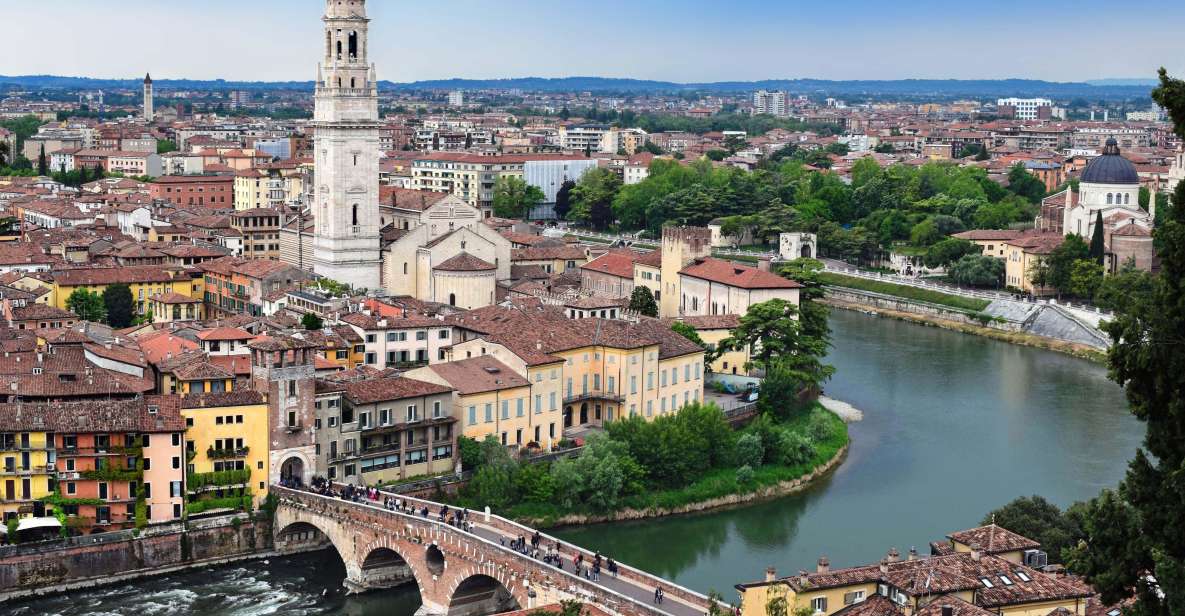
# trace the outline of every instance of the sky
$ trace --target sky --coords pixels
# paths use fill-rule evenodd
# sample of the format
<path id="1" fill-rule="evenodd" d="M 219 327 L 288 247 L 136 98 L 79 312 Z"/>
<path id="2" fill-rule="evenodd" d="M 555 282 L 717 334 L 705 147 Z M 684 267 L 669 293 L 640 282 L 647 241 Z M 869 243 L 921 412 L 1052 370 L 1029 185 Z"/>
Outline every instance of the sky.
<path id="1" fill-rule="evenodd" d="M 381 79 L 399 82 L 454 78 L 601 76 L 685 82 L 738 81 L 785 78 L 856 79 L 949 78 L 969 79 L 1026 78 L 1068 82 L 1107 78 L 1152 78 L 1161 64 L 1177 75 L 1185 72 L 1185 2 L 1178 0 L 829 0 L 370 0 L 371 54 Z M 0 0 L 0 16 L 19 27 L 5 29 L 5 48 L 20 52 L 4 54 L 0 75 L 46 74 L 125 79 L 150 71 L 155 79 L 312 80 L 319 59 L 324 0 L 201 0 L 186 2 L 155 0 Z"/>

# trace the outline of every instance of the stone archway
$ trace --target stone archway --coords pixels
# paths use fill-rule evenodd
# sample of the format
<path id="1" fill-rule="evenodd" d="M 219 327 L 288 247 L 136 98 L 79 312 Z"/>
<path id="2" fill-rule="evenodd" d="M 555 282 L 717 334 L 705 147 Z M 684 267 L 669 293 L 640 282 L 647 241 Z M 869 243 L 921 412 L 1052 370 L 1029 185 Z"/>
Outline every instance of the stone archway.
<path id="1" fill-rule="evenodd" d="M 523 609 L 526 604 L 517 599 L 507 583 L 486 574 L 478 573 L 462 579 L 451 593 L 447 616 L 479 616 Z"/>
<path id="2" fill-rule="evenodd" d="M 295 485 L 303 485 L 305 474 L 305 466 L 304 461 L 301 457 L 293 456 L 284 460 L 280 468 L 280 479 L 286 485 L 291 485 L 289 482 L 295 481 Z"/>

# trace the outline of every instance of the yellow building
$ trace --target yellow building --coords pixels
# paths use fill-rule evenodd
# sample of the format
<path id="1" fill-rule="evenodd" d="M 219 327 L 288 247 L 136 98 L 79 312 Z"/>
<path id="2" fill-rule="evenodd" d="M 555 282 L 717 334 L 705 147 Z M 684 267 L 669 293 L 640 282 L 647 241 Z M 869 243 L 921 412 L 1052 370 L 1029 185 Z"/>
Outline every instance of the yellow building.
<path id="1" fill-rule="evenodd" d="M 661 299 L 659 303 L 659 317 L 669 318 L 681 315 L 681 308 L 682 293 L 680 272 L 695 260 L 711 256 L 711 232 L 708 228 L 686 227 L 665 227 L 663 231 L 660 262 L 661 266 Z"/>
<path id="2" fill-rule="evenodd" d="M 51 495 L 55 477 L 47 446 L 47 436 L 46 432 L 26 431 L 32 425 L 22 425 L 22 417 L 0 414 L 0 470 L 0 515 L 5 521 L 14 518 L 40 517 L 47 514 L 38 499 Z"/>
<path id="3" fill-rule="evenodd" d="M 529 425 L 532 434 L 538 425 L 543 447 L 566 432 L 571 436 L 621 418 L 639 415 L 648 419 L 678 411 L 684 405 L 702 400 L 704 379 L 703 350 L 656 319 L 643 318 L 638 322 L 599 318 L 569 319 L 562 308 L 536 305 L 528 301 L 508 307 L 492 306 L 457 316 L 458 340 L 446 353 L 453 361 L 492 355 L 519 376 L 530 380 L 532 399 L 545 416 Z M 560 416 L 547 416 L 559 406 Z"/>
<path id="4" fill-rule="evenodd" d="M 878 564 L 832 570 L 826 557 L 820 558 L 815 571 L 779 578 L 771 567 L 764 581 L 738 585 L 742 616 L 764 616 L 770 603 L 785 600 L 787 614 L 802 610 L 821 616 L 854 613 L 873 613 L 883 616 L 938 616 L 947 612 L 941 606 L 956 606 L 955 613 L 965 616 L 1044 616 L 1062 608 L 1067 615 L 1085 616 L 1088 598 L 1094 593 L 1078 584 L 1044 573 L 1025 564 L 1026 556 L 1031 556 L 1031 564 L 1039 565 L 1043 554 L 1038 551 L 1036 542 L 994 525 L 951 534 L 948 542 L 931 543 L 931 556 L 919 556 L 913 550 L 904 561 L 895 548 Z"/>
<path id="5" fill-rule="evenodd" d="M 1005 242 L 1006 285 L 1032 295 L 1045 295 L 1054 292 L 1050 286 L 1039 287 L 1032 282 L 1033 273 L 1043 260 L 1065 240 L 1060 233 L 1046 233 L 1044 234 L 1025 236 Z"/>
<path id="6" fill-rule="evenodd" d="M 662 251 L 654 251 L 634 260 L 634 288 L 644 287 L 650 290 L 658 305 L 661 306 L 662 296 Z"/>
<path id="7" fill-rule="evenodd" d="M 110 285 L 127 284 L 132 295 L 137 314 L 147 314 L 152 296 L 175 293 L 198 299 L 202 298 L 204 293 L 204 282 L 200 273 L 178 268 L 164 268 L 160 266 L 134 266 L 115 268 L 58 270 L 53 273 L 53 297 L 50 304 L 66 310 L 66 301 L 75 290 L 85 289 L 101 295 Z"/>
<path id="8" fill-rule="evenodd" d="M 244 169 L 236 172 L 234 183 L 234 208 L 238 211 L 286 206 L 294 201 L 303 191 L 302 174 L 295 164 L 280 163 L 259 168 Z"/>
<path id="9" fill-rule="evenodd" d="M 234 392 L 235 375 L 221 367 L 197 357 L 195 360 L 170 370 L 164 381 L 167 393 L 179 394 L 226 393 Z M 249 357 L 243 355 L 242 362 L 250 362 Z"/>
<path id="10" fill-rule="evenodd" d="M 179 293 L 169 292 L 149 297 L 148 308 L 152 314 L 154 323 L 175 323 L 191 321 L 199 321 L 204 319 L 203 300 Z"/>
<path id="11" fill-rule="evenodd" d="M 409 378 L 451 387 L 456 390 L 453 415 L 459 418 L 462 427 L 461 436 L 481 440 L 492 434 L 505 446 L 525 447 L 534 442 L 542 446 L 535 438 L 536 410 L 533 406 L 531 382 L 492 356 L 487 355 L 436 364 L 406 373 Z"/>
<path id="12" fill-rule="evenodd" d="M 187 475 L 192 477 L 198 474 L 249 470 L 249 479 L 243 482 L 233 477 L 234 484 L 219 484 L 202 481 L 206 484 L 195 490 L 190 482 L 191 500 L 195 500 L 198 494 L 216 496 L 220 489 L 245 486 L 251 490 L 257 508 L 267 496 L 269 444 L 268 407 L 263 393 L 245 389 L 236 392 L 187 395 L 182 400 L 182 412 L 186 425 Z"/>

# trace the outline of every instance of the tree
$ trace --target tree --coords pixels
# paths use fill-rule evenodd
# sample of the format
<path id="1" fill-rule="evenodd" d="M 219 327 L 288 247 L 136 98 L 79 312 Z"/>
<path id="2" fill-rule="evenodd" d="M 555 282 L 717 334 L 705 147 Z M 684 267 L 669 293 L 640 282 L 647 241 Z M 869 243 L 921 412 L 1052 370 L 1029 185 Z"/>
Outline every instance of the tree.
<path id="1" fill-rule="evenodd" d="M 157 142 L 157 154 L 163 154 L 177 151 L 178 147 L 175 141 L 169 140 L 161 140 Z"/>
<path id="2" fill-rule="evenodd" d="M 635 287 L 632 293 L 629 305 L 629 309 L 637 312 L 645 316 L 654 317 L 658 317 L 658 308 L 657 303 L 650 289 L 640 285 Z"/>
<path id="3" fill-rule="evenodd" d="M 1118 312 L 1128 310 L 1133 303 L 1149 296 L 1155 287 L 1156 277 L 1148 272 L 1136 269 L 1133 263 L 1125 263 L 1116 273 L 1104 277 L 1095 294 L 1094 303 L 1102 309 Z"/>
<path id="4" fill-rule="evenodd" d="M 301 322 L 305 330 L 312 331 L 323 329 L 323 319 L 315 313 L 310 312 L 303 315 Z"/>
<path id="5" fill-rule="evenodd" d="M 1056 290 L 1059 294 L 1072 292 L 1071 286 L 1074 262 L 1089 258 L 1089 248 L 1080 235 L 1072 234 L 1065 237 L 1061 245 L 1051 251 L 1047 259 L 1048 267 L 1048 285 Z"/>
<path id="6" fill-rule="evenodd" d="M 821 301 L 825 294 L 824 284 L 819 275 L 826 269 L 822 261 L 806 258 L 799 258 L 785 264 L 779 269 L 780 274 L 803 285 L 799 295 L 799 318 L 801 322 L 801 335 L 808 339 L 808 346 L 825 351 L 831 346 L 831 330 L 829 324 L 829 307 Z"/>
<path id="7" fill-rule="evenodd" d="M 750 364 L 765 370 L 771 369 L 773 358 L 777 357 L 787 368 L 798 371 L 804 384 L 820 384 L 829 378 L 834 369 L 821 363 L 820 359 L 826 352 L 825 341 L 802 335 L 802 322 L 798 319 L 799 311 L 797 306 L 784 300 L 776 299 L 750 306 L 748 312 L 739 319 L 739 325 L 720 345 L 723 349 L 738 350 L 749 348 L 755 356 Z"/>
<path id="8" fill-rule="evenodd" d="M 103 322 L 106 318 L 106 310 L 103 298 L 97 293 L 84 289 L 77 289 L 66 299 L 66 308 L 78 316 L 81 320 L 95 322 Z"/>
<path id="9" fill-rule="evenodd" d="M 987 161 L 991 159 L 991 155 L 989 149 L 984 145 L 979 148 L 979 151 L 975 158 L 976 161 Z"/>
<path id="10" fill-rule="evenodd" d="M 1033 204 L 1039 203 L 1046 194 L 1046 189 L 1043 182 L 1027 171 L 1023 163 L 1017 163 L 1010 170 L 1008 176 L 1009 183 L 1008 190 L 1017 195 L 1023 197 Z"/>
<path id="11" fill-rule="evenodd" d="M 102 293 L 102 297 L 107 316 L 107 324 L 116 329 L 126 328 L 132 324 L 135 312 L 134 299 L 129 286 L 121 283 L 108 286 Z"/>
<path id="12" fill-rule="evenodd" d="M 983 525 L 995 524 L 1005 529 L 1037 541 L 1053 563 L 1063 563 L 1063 551 L 1076 545 L 1082 537 L 1082 530 L 1058 507 L 1041 496 L 1034 495 L 1029 497 L 1020 497 L 986 515 L 981 523 Z"/>
<path id="13" fill-rule="evenodd" d="M 557 192 L 556 201 L 554 208 L 557 219 L 562 220 L 566 219 L 571 207 L 571 192 L 576 187 L 576 183 L 571 180 L 565 180 Z"/>
<path id="14" fill-rule="evenodd" d="M 6 166 L 11 153 L 10 145 L 8 141 L 0 141 L 0 166 Z"/>
<path id="15" fill-rule="evenodd" d="M 1101 266 L 1104 262 L 1105 255 L 1104 234 L 1102 211 L 1100 210 L 1096 212 L 1096 219 L 1092 236 L 1089 248 L 1089 256 Z"/>
<path id="16" fill-rule="evenodd" d="M 663 149 L 655 143 L 648 141 L 643 145 L 643 149 L 647 152 L 654 155 L 661 155 L 665 153 Z"/>
<path id="17" fill-rule="evenodd" d="M 606 230 L 613 219 L 612 203 L 622 185 L 622 180 L 611 170 L 604 168 L 596 168 L 587 172 L 572 191 L 572 208 L 568 216 L 573 220 L 587 223 L 597 230 Z"/>
<path id="18" fill-rule="evenodd" d="M 706 350 L 707 344 L 703 341 L 698 332 L 693 326 L 681 321 L 676 321 L 671 324 L 671 329 L 685 338 Z"/>
<path id="19" fill-rule="evenodd" d="M 44 144 L 43 142 L 41 145 L 37 163 L 37 172 L 39 176 L 49 176 L 49 166 Z"/>
<path id="20" fill-rule="evenodd" d="M 1073 294 L 1084 299 L 1090 300 L 1094 298 L 1104 278 L 1104 266 L 1092 260 L 1087 259 L 1074 262 L 1071 271 L 1070 289 Z"/>
<path id="21" fill-rule="evenodd" d="M 963 285 L 985 287 L 998 287 L 1004 279 L 1005 269 L 1005 262 L 997 258 L 980 254 L 970 254 L 962 257 L 951 266 L 948 271 L 948 276 L 952 281 Z"/>
<path id="22" fill-rule="evenodd" d="M 965 256 L 980 253 L 980 247 L 971 241 L 954 238 L 948 238 L 929 247 L 923 259 L 925 266 L 931 268 L 944 267 L 961 259 Z"/>
<path id="23" fill-rule="evenodd" d="M 1102 535 L 1121 535 L 1114 541 L 1089 543 L 1084 558 L 1100 566 L 1085 569 L 1086 578 L 1104 592 L 1104 600 L 1125 588 L 1137 588 L 1140 612 L 1147 614 L 1185 614 L 1185 496 L 1181 476 L 1185 461 L 1185 384 L 1185 354 L 1181 334 L 1185 329 L 1185 206 L 1185 183 L 1177 184 L 1172 211 L 1156 234 L 1162 245 L 1160 277 L 1149 297 L 1139 298 L 1102 327 L 1115 341 L 1108 353 L 1112 378 L 1125 389 L 1132 413 L 1147 425 L 1143 446 L 1132 461 L 1119 492 L 1131 515 L 1125 515 L 1123 506 L 1113 505 L 1108 509 L 1119 519 L 1117 523 L 1100 514 L 1086 517 Z M 1164 68 L 1160 69 L 1160 86 L 1153 91 L 1153 99 L 1169 112 L 1176 133 L 1185 139 L 1185 81 L 1169 78 Z M 1142 577 L 1144 571 L 1151 571 L 1158 583 L 1163 600 Z M 1122 570 L 1107 569 L 1121 564 Z"/>
<path id="24" fill-rule="evenodd" d="M 544 200 L 545 196 L 542 190 L 535 186 L 528 184 L 524 179 L 514 176 L 501 176 L 496 181 L 494 191 L 493 207 L 495 215 L 502 218 L 523 219 L 529 214 L 531 208 Z"/>

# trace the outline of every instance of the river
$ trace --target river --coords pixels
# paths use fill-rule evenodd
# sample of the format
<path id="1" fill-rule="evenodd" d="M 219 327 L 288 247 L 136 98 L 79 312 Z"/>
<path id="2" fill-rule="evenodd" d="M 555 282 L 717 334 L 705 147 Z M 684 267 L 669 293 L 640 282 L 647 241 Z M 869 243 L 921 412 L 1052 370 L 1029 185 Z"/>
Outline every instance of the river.
<path id="1" fill-rule="evenodd" d="M 1142 436 L 1143 428 L 1127 411 L 1121 389 L 1107 380 L 1105 368 L 1065 355 L 837 309 L 832 316 L 835 344 L 829 360 L 838 370 L 826 393 L 864 410 L 864 420 L 851 426 L 852 445 L 846 460 L 836 471 L 803 493 L 754 505 L 677 518 L 563 529 L 558 536 L 701 591 L 718 590 L 729 600 L 736 599 L 732 584 L 760 579 L 771 564 L 784 574 L 812 568 L 820 555 L 828 555 L 833 567 L 876 562 L 892 547 L 928 552 L 928 543 L 950 532 L 977 525 L 985 512 L 1021 495 L 1040 494 L 1065 507 L 1119 481 Z M 420 604 L 413 588 L 345 598 L 340 589 L 345 569 L 331 552 L 196 572 L 10 606 L 13 616 L 192 615 L 321 614 L 407 616 Z"/>

